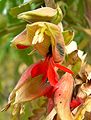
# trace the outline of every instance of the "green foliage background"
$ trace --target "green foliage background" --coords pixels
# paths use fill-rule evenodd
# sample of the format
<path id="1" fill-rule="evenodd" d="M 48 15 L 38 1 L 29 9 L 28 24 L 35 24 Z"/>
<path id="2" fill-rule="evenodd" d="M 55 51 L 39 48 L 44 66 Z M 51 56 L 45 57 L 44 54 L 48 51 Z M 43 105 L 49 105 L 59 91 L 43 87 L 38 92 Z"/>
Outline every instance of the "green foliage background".
<path id="1" fill-rule="evenodd" d="M 35 9 L 45 5 L 43 0 L 27 0 L 27 2 L 23 0 L 0 0 L 0 109 L 4 106 L 7 101 L 9 94 L 12 90 L 17 82 L 21 74 L 21 70 L 22 72 L 24 68 L 25 70 L 24 66 L 30 65 L 32 63 L 36 61 L 41 57 L 36 52 L 33 56 L 29 56 L 26 54 L 32 50 L 32 48 L 26 49 L 28 50 L 23 50 L 23 52 L 15 49 L 15 48 L 10 47 L 10 42 L 13 38 L 15 36 L 19 33 L 25 28 L 26 24 L 24 21 L 20 20 L 17 19 L 17 15 L 22 12 Z M 64 14 L 63 25 L 64 25 L 64 29 L 72 29 L 76 32 L 75 33 L 74 41 L 76 41 L 79 49 L 83 50 L 88 53 L 87 58 L 87 62 L 91 64 L 91 0 L 55 0 L 55 2 L 58 2 Z M 11 119 L 10 118 L 10 111 L 6 112 L 0 113 L 0 120 L 5 120 L 7 117 L 7 120 Z M 27 120 L 28 116 L 30 113 L 28 109 L 28 105 L 26 105 L 26 114 L 23 115 L 26 116 L 22 119 Z M 35 105 L 37 109 L 40 106 Z"/>

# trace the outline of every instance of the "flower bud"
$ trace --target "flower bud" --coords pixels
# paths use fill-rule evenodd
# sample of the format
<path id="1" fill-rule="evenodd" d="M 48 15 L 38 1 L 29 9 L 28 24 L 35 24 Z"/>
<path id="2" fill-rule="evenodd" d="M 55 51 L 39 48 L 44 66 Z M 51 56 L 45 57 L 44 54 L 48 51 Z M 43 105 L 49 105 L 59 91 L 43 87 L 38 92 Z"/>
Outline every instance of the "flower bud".
<path id="1" fill-rule="evenodd" d="M 43 7 L 35 10 L 24 12 L 18 15 L 18 18 L 21 19 L 22 19 L 30 23 L 33 22 L 43 21 L 50 22 L 57 24 L 63 19 L 61 18 L 63 18 L 61 9 L 58 7 L 55 9 L 48 7 Z"/>

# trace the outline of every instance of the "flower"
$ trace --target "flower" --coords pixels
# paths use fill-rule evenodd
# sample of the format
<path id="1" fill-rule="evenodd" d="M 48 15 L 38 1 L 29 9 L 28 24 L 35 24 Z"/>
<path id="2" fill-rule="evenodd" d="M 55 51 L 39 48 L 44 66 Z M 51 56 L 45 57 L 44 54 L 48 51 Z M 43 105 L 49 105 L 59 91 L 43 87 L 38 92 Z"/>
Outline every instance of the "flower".
<path id="1" fill-rule="evenodd" d="M 73 72 L 67 68 L 57 63 L 56 64 L 51 56 L 51 58 L 47 57 L 44 61 L 42 61 L 34 67 L 33 68 L 31 72 L 32 77 L 39 75 L 43 74 L 41 75 L 43 75 L 43 79 L 41 80 L 45 81 L 47 78 L 48 80 L 49 81 L 51 86 L 55 86 L 55 85 L 58 81 L 59 77 L 58 79 L 58 75 L 55 69 L 56 68 L 57 68 L 64 71 L 69 73 L 72 74 L 73 74 Z"/>
<path id="2" fill-rule="evenodd" d="M 47 57 L 50 53 L 50 51 L 52 55 L 55 62 L 62 62 L 64 59 L 65 54 L 65 50 L 64 45 L 65 47 L 64 40 L 64 39 L 60 29 L 57 25 L 51 23 L 45 22 L 36 22 L 32 24 L 29 24 L 27 25 L 25 30 L 13 39 L 12 44 L 12 46 L 14 46 L 19 49 L 24 49 L 29 47 L 32 46 L 34 47 L 34 49 L 38 50 L 38 51 L 42 56 Z"/>
<path id="3" fill-rule="evenodd" d="M 37 63 L 30 66 L 22 75 L 19 81 L 14 89 L 11 93 L 9 97 L 8 105 L 9 103 L 9 105 L 13 103 L 14 104 L 16 104 L 32 100 L 38 97 L 42 96 L 46 96 L 50 98 L 51 98 L 53 91 L 54 86 L 58 83 L 59 79 L 60 79 L 56 71 L 58 70 L 54 68 L 57 68 L 64 71 L 69 73 L 72 74 L 73 74 L 73 72 L 67 68 L 59 64 L 54 62 L 52 57 L 49 57 L 49 56 L 44 60 L 42 60 Z M 52 91 L 50 95 L 49 92 L 49 91 Z"/>
<path id="4" fill-rule="evenodd" d="M 24 12 L 19 14 L 18 17 L 20 19 L 22 19 L 30 23 L 33 22 L 43 21 L 50 22 L 57 24 L 62 20 L 63 16 L 62 12 L 59 6 L 58 5 L 56 9 L 54 9 L 49 7 L 45 7 L 39 8 L 35 10 Z"/>

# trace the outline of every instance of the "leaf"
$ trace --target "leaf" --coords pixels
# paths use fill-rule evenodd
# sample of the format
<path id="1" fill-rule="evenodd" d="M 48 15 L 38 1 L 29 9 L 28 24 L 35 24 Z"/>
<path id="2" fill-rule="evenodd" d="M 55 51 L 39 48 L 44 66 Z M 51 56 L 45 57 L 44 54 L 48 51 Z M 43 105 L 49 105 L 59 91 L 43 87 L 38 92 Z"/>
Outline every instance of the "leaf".
<path id="1" fill-rule="evenodd" d="M 27 2 L 16 7 L 10 9 L 10 15 L 14 16 L 12 17 L 17 17 L 17 15 L 23 12 L 25 12 L 31 10 L 32 10 L 32 5 L 35 4 L 35 7 L 34 8 L 41 6 L 41 4 L 44 4 L 40 1 L 42 0 L 36 1 L 37 0 L 32 0 L 28 2 Z M 38 2 L 40 3 L 39 6 L 38 6 L 34 3 Z M 39 3 L 37 3 L 37 4 L 38 4 Z"/>
<path id="2" fill-rule="evenodd" d="M 64 39 L 65 45 L 66 45 L 70 44 L 74 37 L 74 32 L 70 30 L 67 30 L 62 32 Z"/>
<path id="3" fill-rule="evenodd" d="M 1 14 L 0 15 L 0 19 L 1 17 L 0 22 L 0 29 L 2 29 L 6 27 L 7 25 L 7 20 L 6 16 L 5 16 Z"/>
<path id="4" fill-rule="evenodd" d="M 0 2 L 0 13 L 2 13 L 2 11 L 3 11 L 5 7 L 6 1 L 2 0 Z"/>

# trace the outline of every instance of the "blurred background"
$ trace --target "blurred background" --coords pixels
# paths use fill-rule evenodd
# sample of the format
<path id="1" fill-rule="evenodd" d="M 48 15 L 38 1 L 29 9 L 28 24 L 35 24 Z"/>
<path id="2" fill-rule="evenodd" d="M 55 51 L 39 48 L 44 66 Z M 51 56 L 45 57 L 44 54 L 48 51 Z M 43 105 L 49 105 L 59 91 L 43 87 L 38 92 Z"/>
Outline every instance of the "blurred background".
<path id="1" fill-rule="evenodd" d="M 31 48 L 24 50 L 18 50 L 14 48 L 10 47 L 10 41 L 24 29 L 27 23 L 21 20 L 18 20 L 17 17 L 18 14 L 25 11 L 36 9 L 42 6 L 46 6 L 45 5 L 43 0 L 0 0 L 0 110 L 7 102 L 7 101 L 9 94 L 13 89 L 23 71 L 25 70 L 27 66 L 35 62 L 41 57 L 37 53 L 33 54 L 35 55 L 29 56 L 26 54 L 31 51 L 32 48 Z M 91 64 L 91 0 L 55 0 L 56 3 L 58 3 L 62 10 L 64 15 L 63 21 L 62 21 L 64 28 L 64 30 L 71 29 L 72 29 L 75 31 L 75 35 L 74 40 L 75 41 L 77 42 L 78 48 L 84 51 L 84 53 L 87 53 L 87 59 L 86 59 L 89 64 Z M 7 117 L 7 120 L 11 119 L 10 118 L 10 111 L 6 112 L 0 112 L 0 120 L 5 120 Z M 30 114 L 28 110 L 26 108 L 26 112 L 25 116 L 28 116 L 28 114 Z M 23 120 L 27 120 L 27 117 L 25 117 L 25 119 Z"/>

